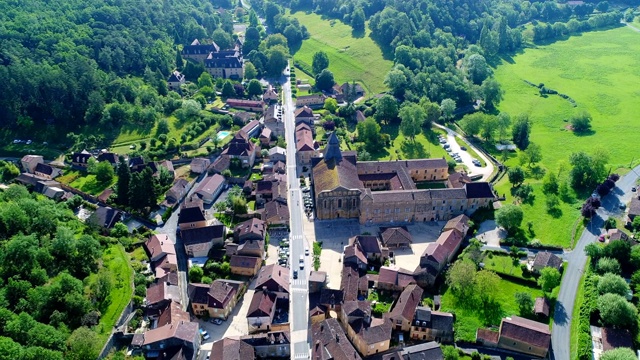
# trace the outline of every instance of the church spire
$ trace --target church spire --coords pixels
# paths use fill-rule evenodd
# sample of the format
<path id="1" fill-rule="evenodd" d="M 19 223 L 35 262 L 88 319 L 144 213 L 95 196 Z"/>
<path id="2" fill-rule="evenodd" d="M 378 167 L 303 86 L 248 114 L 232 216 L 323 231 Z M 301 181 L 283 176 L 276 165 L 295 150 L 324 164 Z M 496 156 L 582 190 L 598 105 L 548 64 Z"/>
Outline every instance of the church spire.
<path id="1" fill-rule="evenodd" d="M 340 142 L 334 130 L 329 136 L 327 145 L 325 148 L 324 153 L 324 157 L 325 161 L 335 160 L 336 162 L 340 162 L 342 159 L 342 154 L 340 148 Z"/>

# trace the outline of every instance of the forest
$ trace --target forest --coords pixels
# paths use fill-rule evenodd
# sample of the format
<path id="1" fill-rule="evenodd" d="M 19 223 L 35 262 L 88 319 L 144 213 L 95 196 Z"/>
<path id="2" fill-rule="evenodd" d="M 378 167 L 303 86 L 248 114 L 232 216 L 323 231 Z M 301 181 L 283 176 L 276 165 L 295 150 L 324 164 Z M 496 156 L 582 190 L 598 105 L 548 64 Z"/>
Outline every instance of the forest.
<path id="1" fill-rule="evenodd" d="M 114 280 L 114 275 L 109 269 L 102 252 L 113 245 L 115 239 L 100 237 L 96 227 L 82 223 L 74 216 L 73 209 L 83 202 L 79 198 L 57 203 L 38 194 L 30 194 L 24 186 L 12 185 L 0 193 L 0 245 L 2 249 L 0 257 L 0 271 L 3 280 L 0 284 L 0 359 L 82 359 L 95 358 L 105 339 L 96 330 L 102 326 L 101 317 L 106 314 L 111 303 L 111 293 L 118 286 L 128 287 L 131 279 Z M 108 333 L 112 323 L 106 327 Z"/>
<path id="2" fill-rule="evenodd" d="M 215 30 L 221 28 L 230 34 L 232 30 L 231 12 L 215 12 L 216 4 L 209 1 L 155 0 L 142 2 L 131 0 L 122 0 L 115 3 L 102 0 L 64 0 L 32 1 L 3 1 L 0 5 L 0 76 L 7 80 L 0 83 L 0 116 L 5 133 L 32 134 L 35 140 L 63 138 L 69 132 L 79 132 L 90 128 L 89 134 L 97 134 L 96 125 L 102 120 L 112 126 L 109 118 L 103 119 L 103 113 L 109 104 L 125 105 L 132 123 L 140 127 L 160 117 L 171 104 L 171 97 L 167 98 L 166 79 L 176 64 L 176 44 L 187 44 L 196 38 L 210 38 Z M 110 112 L 116 114 L 122 110 L 120 106 Z"/>
<path id="3" fill-rule="evenodd" d="M 611 9 L 607 1 L 587 1 L 580 5 L 572 6 L 560 1 L 485 0 L 481 1 L 469 0 L 456 1 L 426 0 L 393 1 L 377 0 L 348 1 L 344 0 L 316 0 L 308 2 L 297 0 L 276 0 L 279 5 L 296 10 L 311 11 L 351 25 L 355 33 L 362 31 L 366 20 L 371 31 L 371 36 L 383 50 L 396 64 L 388 74 L 385 83 L 396 98 L 417 103 L 423 97 L 438 103 L 445 99 L 453 99 L 459 107 L 464 107 L 478 99 L 484 100 L 487 109 L 492 110 L 501 99 L 499 85 L 493 80 L 490 66 L 501 62 L 500 58 L 514 53 L 524 46 L 524 39 L 528 38 L 536 42 L 551 41 L 589 30 L 618 25 L 623 14 Z M 272 6 L 270 2 L 262 0 L 253 0 L 254 7 L 258 9 Z M 638 0 L 625 0 L 626 5 L 639 5 Z"/>

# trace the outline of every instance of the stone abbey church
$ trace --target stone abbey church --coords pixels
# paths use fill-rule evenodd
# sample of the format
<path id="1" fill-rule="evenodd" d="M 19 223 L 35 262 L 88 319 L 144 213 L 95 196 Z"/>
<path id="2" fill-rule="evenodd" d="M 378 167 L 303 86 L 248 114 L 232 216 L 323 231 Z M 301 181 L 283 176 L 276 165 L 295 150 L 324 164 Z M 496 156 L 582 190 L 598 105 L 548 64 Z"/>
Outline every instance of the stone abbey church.
<path id="1" fill-rule="evenodd" d="M 403 222 L 417 222 L 447 220 L 461 214 L 469 215 L 479 208 L 490 206 L 495 199 L 491 185 L 486 182 L 468 182 L 459 187 L 428 189 L 417 189 L 416 182 L 446 182 L 449 176 L 447 162 L 443 159 L 427 159 L 384 161 L 357 161 L 356 152 L 340 150 L 340 142 L 335 133 L 331 133 L 327 145 L 321 155 L 312 159 L 312 182 L 314 190 L 317 219 L 358 218 L 361 224 Z"/>

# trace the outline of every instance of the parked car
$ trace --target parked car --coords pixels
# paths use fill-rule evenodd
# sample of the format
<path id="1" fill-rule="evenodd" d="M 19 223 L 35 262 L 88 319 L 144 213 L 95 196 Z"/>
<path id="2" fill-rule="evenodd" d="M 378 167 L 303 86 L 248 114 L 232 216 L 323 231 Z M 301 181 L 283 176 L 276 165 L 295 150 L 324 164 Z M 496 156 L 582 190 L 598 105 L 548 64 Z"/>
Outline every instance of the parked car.
<path id="1" fill-rule="evenodd" d="M 598 241 L 603 242 L 605 241 L 605 235 L 603 234 L 598 237 Z"/>
<path id="2" fill-rule="evenodd" d="M 206 330 L 200 329 L 200 334 L 203 340 L 206 340 L 210 339 L 210 336 Z"/>
<path id="3" fill-rule="evenodd" d="M 215 318 L 213 319 L 211 319 L 211 323 L 215 324 L 216 325 L 221 325 L 223 321 L 221 320 L 223 319 Z"/>
<path id="4" fill-rule="evenodd" d="M 460 150 L 467 151 L 467 148 L 464 146 L 459 147 L 462 149 Z"/>
<path id="5" fill-rule="evenodd" d="M 636 187 L 632 187 L 631 190 L 632 192 L 636 192 L 637 190 L 637 188 Z"/>
<path id="6" fill-rule="evenodd" d="M 293 279 L 297 279 L 298 277 L 298 272 L 299 271 L 295 270 L 293 272 Z"/>

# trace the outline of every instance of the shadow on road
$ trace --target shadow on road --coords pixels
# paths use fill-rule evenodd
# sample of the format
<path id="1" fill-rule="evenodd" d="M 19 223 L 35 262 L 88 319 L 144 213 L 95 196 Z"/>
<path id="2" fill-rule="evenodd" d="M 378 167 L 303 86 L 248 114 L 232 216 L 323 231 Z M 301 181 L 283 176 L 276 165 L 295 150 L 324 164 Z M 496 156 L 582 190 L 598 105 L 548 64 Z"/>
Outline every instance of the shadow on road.
<path id="1" fill-rule="evenodd" d="M 569 321 L 568 315 L 564 306 L 562 302 L 558 301 L 555 306 L 554 313 L 554 321 L 556 324 L 563 325 L 567 324 Z"/>

